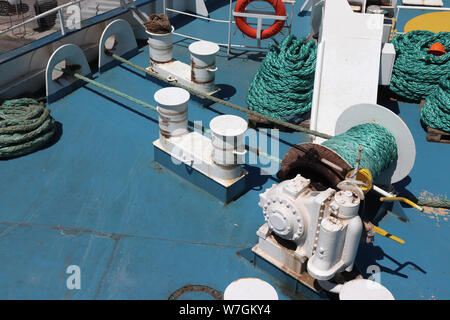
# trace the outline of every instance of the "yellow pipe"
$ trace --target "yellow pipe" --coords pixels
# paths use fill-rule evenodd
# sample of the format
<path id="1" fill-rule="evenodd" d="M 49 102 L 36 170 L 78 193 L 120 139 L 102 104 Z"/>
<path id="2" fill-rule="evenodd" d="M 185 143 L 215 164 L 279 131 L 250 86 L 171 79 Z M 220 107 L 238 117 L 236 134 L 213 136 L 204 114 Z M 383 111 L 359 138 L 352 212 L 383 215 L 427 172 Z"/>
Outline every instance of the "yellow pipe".
<path id="1" fill-rule="evenodd" d="M 397 242 L 404 244 L 405 242 L 404 240 L 393 235 L 389 233 L 383 229 L 380 228 L 376 226 L 373 226 L 374 231 L 378 234 L 386 237 Z"/>
<path id="2" fill-rule="evenodd" d="M 412 207 L 420 211 L 423 211 L 423 208 L 410 200 L 404 197 L 382 197 L 381 196 L 380 201 L 401 201 L 406 203 Z"/>

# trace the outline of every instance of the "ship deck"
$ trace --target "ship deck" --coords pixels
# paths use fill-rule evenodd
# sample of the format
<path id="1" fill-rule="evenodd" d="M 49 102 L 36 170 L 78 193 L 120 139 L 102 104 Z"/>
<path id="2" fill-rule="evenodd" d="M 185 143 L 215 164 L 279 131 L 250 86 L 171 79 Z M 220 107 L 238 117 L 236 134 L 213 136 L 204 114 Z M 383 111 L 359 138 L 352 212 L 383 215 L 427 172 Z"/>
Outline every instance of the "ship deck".
<path id="1" fill-rule="evenodd" d="M 274 285 L 281 299 L 318 298 L 315 294 L 281 271 L 259 258 L 255 261 L 251 249 L 257 242 L 256 231 L 265 222 L 258 204 L 260 193 L 277 181 L 276 177 L 259 175 L 261 164 L 245 166 L 249 172 L 249 190 L 237 200 L 226 205 L 154 162 L 152 142 L 158 138 L 158 116 L 153 112 L 87 84 L 48 106 L 58 125 L 58 133 L 51 146 L 27 156 L 0 162 L 0 196 L 0 299 L 166 299 L 179 288 L 188 285 L 204 285 L 222 292 L 230 282 L 243 277 L 258 277 Z M 404 245 L 377 235 L 373 244 L 361 244 L 356 265 L 366 278 L 368 266 L 379 265 L 381 283 L 389 289 L 397 299 L 448 299 L 450 295 L 448 266 L 449 262 L 449 210 L 427 208 L 424 212 L 396 204 L 379 222 L 380 227 L 405 240 Z M 408 125 L 415 139 L 417 154 L 415 166 L 408 177 L 395 185 L 402 194 L 426 198 L 449 195 L 449 145 L 426 142 L 426 134 L 420 123 L 418 105 L 400 102 L 379 101 L 398 114 Z M 219 96 L 245 107 L 246 91 L 264 56 L 255 52 L 235 52 L 229 60 L 223 47 L 217 57 L 216 83 L 221 89 Z M 125 65 L 119 65 L 102 74 L 94 73 L 94 79 L 154 105 L 153 94 L 166 84 L 152 80 Z M 215 23 L 189 19 L 173 21 L 177 30 L 194 36 L 226 43 L 226 28 Z M 226 113 L 247 116 L 227 107 L 192 98 L 189 104 L 189 120 L 201 120 L 206 128 L 213 117 Z M 66 267 L 77 264 L 81 270 L 81 290 L 68 290 L 66 286 Z M 308 137 L 299 133 L 280 133 L 280 154 L 281 158 L 292 144 L 306 141 Z M 302 3 L 298 1 L 295 12 L 293 33 L 300 37 L 309 33 L 309 16 L 296 15 Z M 188 41 L 175 37 L 174 58 L 188 62 Z M 143 47 L 130 61 L 146 68 L 149 63 L 148 47 Z M 211 17 L 227 19 L 228 6 L 220 7 L 211 12 Z M 188 292 L 179 298 L 206 299 L 212 298 L 203 292 Z M 396 29 L 401 30 L 403 24 L 419 12 L 404 12 Z M 237 31 L 233 41 L 243 42 L 242 36 Z"/>

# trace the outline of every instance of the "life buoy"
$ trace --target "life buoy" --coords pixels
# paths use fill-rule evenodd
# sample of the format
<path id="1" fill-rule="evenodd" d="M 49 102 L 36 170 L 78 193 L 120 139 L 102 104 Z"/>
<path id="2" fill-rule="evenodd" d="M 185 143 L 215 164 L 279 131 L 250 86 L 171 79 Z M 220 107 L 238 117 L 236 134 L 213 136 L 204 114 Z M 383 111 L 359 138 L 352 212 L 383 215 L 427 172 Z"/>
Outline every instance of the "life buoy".
<path id="1" fill-rule="evenodd" d="M 245 17 L 241 17 L 235 16 L 235 21 L 237 26 L 242 32 L 248 36 L 253 38 L 257 38 L 257 29 L 251 27 L 247 24 L 247 20 Z M 268 28 L 261 31 L 261 39 L 269 38 L 275 35 L 281 31 L 285 24 L 285 20 L 277 20 Z M 281 0 L 258 0 L 267 2 L 271 4 L 275 10 L 275 14 L 278 16 L 286 16 L 286 8 Z M 252 2 L 257 0 L 238 0 L 234 11 L 243 13 L 248 5 Z"/>

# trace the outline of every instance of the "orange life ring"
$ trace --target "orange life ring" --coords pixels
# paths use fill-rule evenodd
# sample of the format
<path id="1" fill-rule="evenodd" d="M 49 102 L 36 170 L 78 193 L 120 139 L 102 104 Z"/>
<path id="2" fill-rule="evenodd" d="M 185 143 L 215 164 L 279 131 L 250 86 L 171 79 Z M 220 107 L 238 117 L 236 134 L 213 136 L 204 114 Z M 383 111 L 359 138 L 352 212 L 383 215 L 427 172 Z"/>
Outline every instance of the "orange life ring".
<path id="1" fill-rule="evenodd" d="M 242 32 L 248 36 L 253 38 L 257 38 L 257 29 L 251 27 L 247 24 L 247 20 L 245 17 L 241 17 L 235 16 L 235 21 L 237 26 Z M 285 24 L 285 20 L 275 20 L 275 22 L 268 28 L 261 31 L 261 39 L 269 38 L 275 35 L 281 31 Z M 260 0 L 258 1 L 264 1 L 269 3 L 274 7 L 276 16 L 286 16 L 286 10 L 284 5 L 281 0 Z M 256 0 L 238 0 L 234 12 L 245 12 L 246 8 L 249 4 Z"/>

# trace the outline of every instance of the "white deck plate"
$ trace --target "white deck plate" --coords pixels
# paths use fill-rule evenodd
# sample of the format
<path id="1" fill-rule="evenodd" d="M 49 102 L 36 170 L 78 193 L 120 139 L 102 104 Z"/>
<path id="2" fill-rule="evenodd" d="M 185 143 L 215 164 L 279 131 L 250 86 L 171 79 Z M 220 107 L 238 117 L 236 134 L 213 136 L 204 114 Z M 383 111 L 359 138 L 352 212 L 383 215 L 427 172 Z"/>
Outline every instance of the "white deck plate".
<path id="1" fill-rule="evenodd" d="M 155 72 L 168 79 L 173 79 L 173 81 L 179 82 L 179 83 L 205 93 L 206 94 L 211 95 L 219 91 L 219 89 L 215 87 L 214 91 L 205 92 L 204 86 L 195 83 L 191 81 L 191 66 L 178 60 L 174 60 L 166 63 L 159 63 L 157 64 L 153 63 L 148 69 Z"/>

